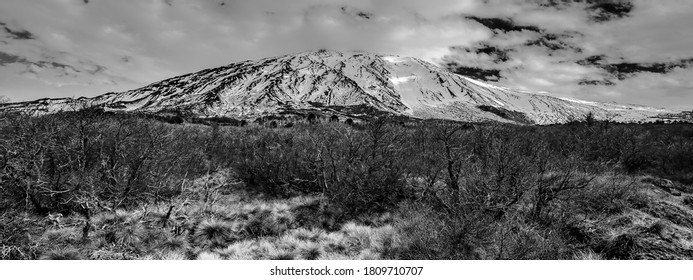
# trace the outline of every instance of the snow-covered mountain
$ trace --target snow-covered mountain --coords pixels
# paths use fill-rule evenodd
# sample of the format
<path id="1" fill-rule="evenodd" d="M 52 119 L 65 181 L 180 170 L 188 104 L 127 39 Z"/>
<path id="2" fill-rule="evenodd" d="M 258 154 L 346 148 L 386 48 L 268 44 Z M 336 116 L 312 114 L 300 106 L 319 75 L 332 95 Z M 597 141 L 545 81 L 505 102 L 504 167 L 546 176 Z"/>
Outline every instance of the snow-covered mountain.
<path id="1" fill-rule="evenodd" d="M 638 121 L 671 112 L 662 109 L 602 103 L 547 96 L 500 87 L 458 75 L 416 58 L 380 55 L 361 52 L 314 51 L 269 58 L 256 61 L 244 61 L 160 81 L 141 88 L 119 93 L 109 93 L 92 98 L 43 99 L 29 102 L 6 104 L 0 109 L 45 112 L 52 112 L 98 106 L 111 110 L 155 112 L 181 110 L 205 117 L 225 117 L 248 119 L 291 111 L 330 109 L 337 112 L 355 107 L 369 107 L 379 111 L 418 118 L 433 118 L 475 122 L 492 120 L 497 121 L 542 124 L 559 123 L 582 118 L 589 112 L 598 118 L 620 121 Z"/>

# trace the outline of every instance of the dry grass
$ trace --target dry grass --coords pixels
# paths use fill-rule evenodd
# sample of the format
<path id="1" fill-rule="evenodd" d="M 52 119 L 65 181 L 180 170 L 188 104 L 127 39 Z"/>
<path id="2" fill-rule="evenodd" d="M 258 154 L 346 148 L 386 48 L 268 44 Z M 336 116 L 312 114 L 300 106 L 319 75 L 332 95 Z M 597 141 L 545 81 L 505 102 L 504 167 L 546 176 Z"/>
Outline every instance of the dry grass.
<path id="1" fill-rule="evenodd" d="M 68 228 L 54 229 L 50 229 L 45 232 L 41 237 L 39 241 L 40 242 L 48 244 L 66 244 L 75 242 L 79 240 L 81 236 L 79 232 L 79 229 L 70 227 Z"/>
<path id="2" fill-rule="evenodd" d="M 78 260 L 82 259 L 82 258 L 79 253 L 76 249 L 59 249 L 47 253 L 47 254 L 41 256 L 40 259 L 43 260 Z"/>
<path id="3" fill-rule="evenodd" d="M 603 260 L 602 256 L 598 254 L 591 250 L 583 250 L 574 254 L 573 257 L 574 260 Z"/>
<path id="4" fill-rule="evenodd" d="M 223 260 L 223 259 L 219 254 L 211 252 L 202 252 L 204 253 L 200 253 L 196 259 L 199 260 Z"/>
<path id="5" fill-rule="evenodd" d="M 253 248 L 255 245 L 255 241 L 251 240 L 244 240 L 232 244 L 225 248 L 226 249 L 222 249 L 215 251 L 225 259 L 232 260 L 248 260 L 253 259 Z"/>
<path id="6" fill-rule="evenodd" d="M 321 244 L 312 242 L 307 242 L 298 246 L 296 250 L 301 259 L 306 260 L 314 260 L 319 259 L 325 255 L 325 251 Z"/>
<path id="7" fill-rule="evenodd" d="M 249 240 L 245 240 L 230 244 L 227 248 L 216 251 L 225 259 L 234 260 L 248 260 L 253 259 L 253 248 L 255 245 L 255 241 Z"/>
<path id="8" fill-rule="evenodd" d="M 164 251 L 162 252 L 158 252 L 154 254 L 147 255 L 139 259 L 142 260 L 186 260 L 188 259 L 185 253 L 173 251 L 168 252 Z"/>
<path id="9" fill-rule="evenodd" d="M 116 232 L 116 243 L 135 248 L 139 246 L 142 242 L 144 237 L 147 233 L 147 231 L 141 223 L 137 221 L 131 221 L 130 223 L 126 224 Z"/>
<path id="10" fill-rule="evenodd" d="M 182 251 L 185 252 L 190 250 L 190 245 L 185 238 L 178 236 L 180 237 L 168 237 L 167 239 L 163 240 L 155 246 L 155 249 L 159 251 L 168 252 Z"/>
<path id="11" fill-rule="evenodd" d="M 304 228 L 289 230 L 279 236 L 266 236 L 254 239 L 239 240 L 230 244 L 224 248 L 216 248 L 211 251 L 205 251 L 199 254 L 213 253 L 221 259 L 234 260 L 264 259 L 275 260 L 286 260 L 301 259 L 305 260 L 326 259 L 381 259 L 384 253 L 392 249 L 394 237 L 394 228 L 390 226 L 376 228 L 350 223 L 339 232 L 328 232 L 318 229 L 309 230 Z"/>

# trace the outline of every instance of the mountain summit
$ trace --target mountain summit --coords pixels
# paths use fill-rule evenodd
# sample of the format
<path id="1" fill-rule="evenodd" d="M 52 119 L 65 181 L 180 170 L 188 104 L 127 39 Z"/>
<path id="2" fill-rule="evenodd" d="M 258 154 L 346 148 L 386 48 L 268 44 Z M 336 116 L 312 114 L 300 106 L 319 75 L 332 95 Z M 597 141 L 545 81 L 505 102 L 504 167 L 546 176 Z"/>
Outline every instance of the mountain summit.
<path id="1" fill-rule="evenodd" d="M 432 118 L 475 122 L 491 120 L 495 121 L 540 124 L 560 123 L 581 118 L 590 112 L 597 118 L 621 121 L 638 121 L 669 112 L 661 109 L 603 103 L 553 97 L 500 87 L 458 75 L 416 58 L 373 54 L 362 52 L 341 52 L 321 50 L 275 57 L 254 61 L 244 61 L 163 80 L 138 89 L 117 93 L 109 93 L 92 98 L 78 98 L 48 99 L 3 105 L 4 109 L 51 112 L 86 106 L 97 106 L 116 111 L 138 111 L 152 113 L 164 111 L 183 111 L 205 117 L 227 117 L 245 119 L 305 110 L 325 111 L 358 117 L 353 108 L 366 108 L 376 111 L 425 119 Z"/>

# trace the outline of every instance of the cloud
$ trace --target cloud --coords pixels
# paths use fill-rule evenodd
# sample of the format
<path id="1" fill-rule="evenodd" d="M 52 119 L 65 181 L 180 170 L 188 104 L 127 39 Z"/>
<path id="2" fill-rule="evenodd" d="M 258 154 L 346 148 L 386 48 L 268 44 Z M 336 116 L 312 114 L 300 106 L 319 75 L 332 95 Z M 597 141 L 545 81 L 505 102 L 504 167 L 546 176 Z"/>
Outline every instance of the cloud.
<path id="1" fill-rule="evenodd" d="M 496 32 L 501 32 L 522 31 L 526 30 L 536 32 L 542 32 L 539 28 L 535 26 L 528 26 L 518 25 L 514 23 L 512 19 L 506 18 L 481 18 L 473 16 L 468 16 L 467 18 L 475 21 Z"/>
<path id="2" fill-rule="evenodd" d="M 614 63 L 610 63 L 605 55 L 596 55 L 577 61 L 577 63 L 584 66 L 592 66 L 603 69 L 612 78 L 620 80 L 625 80 L 631 78 L 640 73 L 647 72 L 652 73 L 667 74 L 679 68 L 685 69 L 693 65 L 693 58 L 682 59 L 674 61 L 664 62 L 643 63 L 625 62 L 621 61 Z"/>
<path id="3" fill-rule="evenodd" d="M 573 8 L 577 7 L 584 10 L 592 21 L 597 22 L 603 22 L 613 20 L 615 20 L 629 16 L 634 7 L 632 1 L 628 0 L 583 0 L 579 1 L 567 0 L 550 0 L 548 1 L 536 1 L 537 4 L 542 7 L 548 7 L 560 10 Z"/>
<path id="4" fill-rule="evenodd" d="M 30 32 L 25 30 L 14 30 L 7 26 L 7 24 L 0 22 L 0 27 L 2 27 L 7 34 L 10 39 L 28 40 L 35 39 L 34 35 Z"/>
<path id="5" fill-rule="evenodd" d="M 12 63 L 24 63 L 27 61 L 21 57 L 14 55 L 6 53 L 0 51 L 0 66 L 3 66 Z"/>
<path id="6" fill-rule="evenodd" d="M 594 1 L 595 3 L 588 6 L 587 9 L 590 13 L 591 19 L 597 22 L 602 22 L 627 17 L 633 8 L 633 4 L 628 1 L 614 1 L 610 2 L 600 1 Z"/>
<path id="7" fill-rule="evenodd" d="M 569 43 L 570 39 L 574 39 L 577 35 L 578 38 L 582 34 L 553 34 L 541 33 L 539 38 L 535 40 L 529 41 L 524 44 L 527 46 L 537 46 L 545 48 L 551 53 L 554 51 L 563 50 L 570 50 L 576 53 L 582 52 L 581 48 Z"/>
<path id="8" fill-rule="evenodd" d="M 488 69 L 473 67 L 465 66 L 450 62 L 446 66 L 454 73 L 465 76 L 475 79 L 485 81 L 496 81 L 500 80 L 501 76 L 501 69 Z"/>
<path id="9" fill-rule="evenodd" d="M 468 51 L 473 51 L 477 54 L 484 54 L 487 56 L 495 63 L 507 62 L 509 59 L 507 50 L 500 49 L 496 47 L 484 44 L 483 44 L 478 48 L 473 49 L 469 48 L 465 49 Z"/>
<path id="10" fill-rule="evenodd" d="M 683 65 L 685 60 L 693 57 L 692 1 L 666 0 L 599 1 L 455 0 L 426 1 L 412 0 L 298 0 L 291 1 L 249 0 L 188 1 L 174 0 L 4 0 L 0 5 L 0 85 L 0 94 L 19 100 L 47 97 L 86 95 L 92 96 L 109 91 L 127 90 L 173 76 L 239 61 L 317 49 L 358 50 L 418 57 L 438 64 L 459 73 L 481 79 L 494 80 L 504 86 L 533 91 L 545 91 L 557 96 L 667 106 L 693 102 L 685 75 L 691 70 Z M 589 57 L 601 57 L 605 61 L 583 63 Z"/>

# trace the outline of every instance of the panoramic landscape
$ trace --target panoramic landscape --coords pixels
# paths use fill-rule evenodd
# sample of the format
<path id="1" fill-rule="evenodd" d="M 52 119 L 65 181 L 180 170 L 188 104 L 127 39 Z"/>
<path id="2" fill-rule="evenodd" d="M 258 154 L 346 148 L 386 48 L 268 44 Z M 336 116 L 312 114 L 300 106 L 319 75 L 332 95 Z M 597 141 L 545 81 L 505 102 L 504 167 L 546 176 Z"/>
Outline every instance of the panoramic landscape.
<path id="1" fill-rule="evenodd" d="M 672 1 L 662 7 L 649 1 L 439 1 L 436 6 L 408 1 L 296 1 L 291 5 L 268 1 L 70 1 L 11 1 L 2 4 L 0 23 L 0 215 L 0 260 L 580 260 L 693 259 L 693 105 L 689 19 L 693 5 Z M 78 21 L 44 18 L 48 12 L 74 16 Z M 687 29 L 675 35 L 665 35 L 662 27 Z"/>

